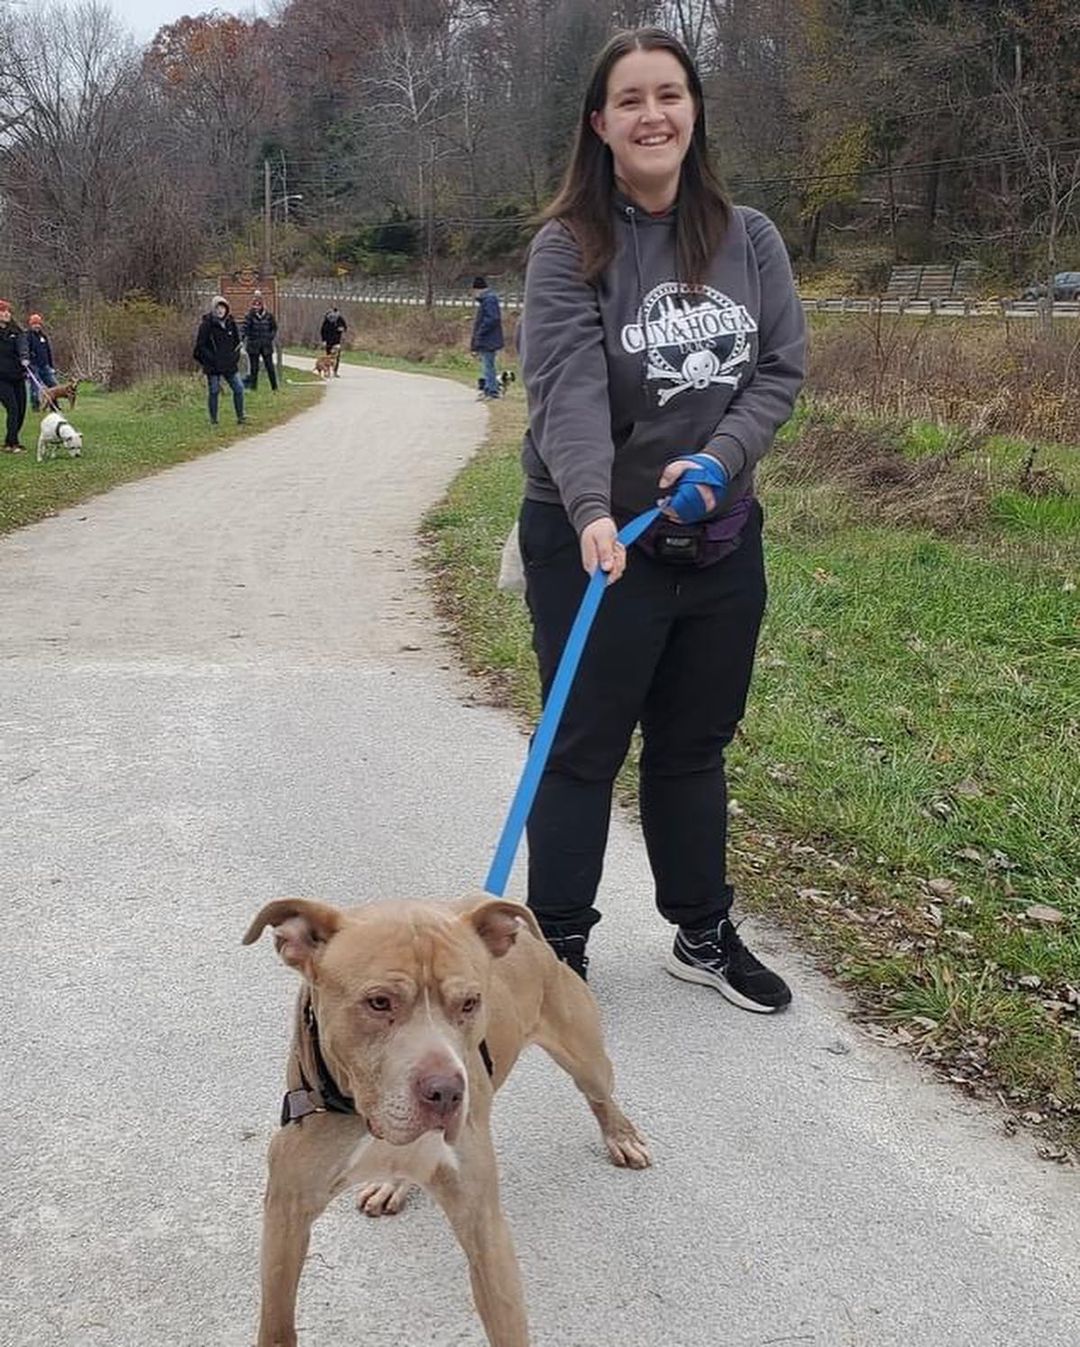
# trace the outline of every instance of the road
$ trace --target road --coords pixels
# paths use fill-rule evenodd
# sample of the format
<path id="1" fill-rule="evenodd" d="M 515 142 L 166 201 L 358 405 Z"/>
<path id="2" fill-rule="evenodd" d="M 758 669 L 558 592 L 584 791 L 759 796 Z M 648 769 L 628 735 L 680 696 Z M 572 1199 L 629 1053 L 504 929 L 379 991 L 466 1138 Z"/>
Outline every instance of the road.
<path id="1" fill-rule="evenodd" d="M 436 379 L 348 368 L 315 409 L 266 434 L 127 486 L 0 540 L 0 861 L 4 1151 L 0 1207 L 0 1343 L 27 1347 L 252 1347 L 263 1152 L 275 1125 L 294 982 L 266 942 L 242 949 L 239 937 L 262 901 L 295 892 L 345 902 L 380 896 L 452 896 L 481 882 L 523 759 L 524 735 L 457 670 L 424 589 L 413 530 L 482 437 L 485 412 L 462 386 Z M 526 1056 L 497 1103 L 496 1124 L 505 1201 L 521 1257 L 536 1347 L 1077 1347 L 1080 1330 L 1080 1176 L 1036 1160 L 1029 1139 L 1005 1139 L 996 1115 L 964 1101 L 848 1021 L 843 997 L 777 932 L 758 924 L 751 942 L 793 981 L 795 1006 L 782 1018 L 753 1017 L 660 971 L 669 935 L 653 913 L 642 844 L 628 821 L 615 820 L 592 970 L 626 1109 L 653 1139 L 656 1167 L 643 1175 L 611 1170 L 573 1086 L 539 1053 Z M 482 1347 L 459 1252 L 433 1205 L 421 1198 L 397 1220 L 369 1222 L 342 1200 L 320 1222 L 302 1287 L 300 1319 L 304 1347 Z"/>

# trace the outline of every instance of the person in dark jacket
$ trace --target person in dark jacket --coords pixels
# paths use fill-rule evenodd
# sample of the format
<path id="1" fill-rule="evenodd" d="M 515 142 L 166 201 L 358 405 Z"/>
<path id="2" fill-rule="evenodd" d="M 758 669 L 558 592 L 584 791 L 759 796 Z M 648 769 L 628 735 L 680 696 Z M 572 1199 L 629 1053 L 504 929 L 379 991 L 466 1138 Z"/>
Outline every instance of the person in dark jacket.
<path id="1" fill-rule="evenodd" d="M 485 276 L 475 276 L 473 283 L 473 293 L 478 305 L 470 345 L 471 353 L 480 356 L 482 363 L 482 373 L 478 381 L 478 396 L 483 399 L 493 399 L 499 397 L 499 388 L 495 356 L 504 346 L 500 304 L 496 294 L 488 285 Z"/>
<path id="2" fill-rule="evenodd" d="M 243 384 L 238 372 L 241 339 L 237 325 L 230 312 L 230 307 L 224 296 L 218 295 L 213 298 L 211 310 L 203 316 L 197 334 L 193 355 L 194 360 L 201 366 L 208 382 L 208 407 L 211 424 L 218 424 L 218 404 L 220 384 L 223 379 L 232 390 L 237 423 L 245 423 Z"/>
<path id="3" fill-rule="evenodd" d="M 44 330 L 42 315 L 33 312 L 29 317 L 28 348 L 31 371 L 35 378 L 28 379 L 31 406 L 35 411 L 39 410 L 38 384 L 51 388 L 56 386 L 57 382 L 50 342 Z"/>
<path id="4" fill-rule="evenodd" d="M 9 301 L 0 298 L 0 402 L 6 414 L 6 425 L 2 452 L 15 453 L 25 452 L 25 447 L 18 441 L 26 413 L 26 373 L 30 364 L 27 336 L 14 320 Z"/>
<path id="5" fill-rule="evenodd" d="M 659 912 L 676 929 L 665 969 L 682 980 L 712 987 L 742 1009 L 773 1014 L 791 1002 L 790 988 L 746 947 L 731 917 L 734 894 L 727 870 L 725 753 L 744 714 L 766 595 L 761 509 L 755 493 L 755 469 L 793 409 L 805 372 L 805 323 L 783 239 L 766 215 L 730 202 L 709 161 L 702 82 L 683 44 L 660 29 L 641 29 L 613 37 L 597 59 L 583 103 L 570 167 L 530 249 L 519 347 L 531 422 L 524 441 L 525 496 L 519 519 L 519 543 L 544 698 L 591 575 L 604 572 L 608 582 L 530 814 L 528 901 L 556 954 L 585 978 L 616 775 L 640 724 L 639 813 Z M 628 546 L 617 534 L 631 520 L 658 505 L 662 513 Z"/>
<path id="6" fill-rule="evenodd" d="M 331 307 L 325 315 L 322 322 L 320 335 L 327 354 L 336 353 L 336 358 L 334 371 L 335 377 L 339 377 L 340 353 L 344 335 L 348 325 L 336 306 Z"/>
<path id="7" fill-rule="evenodd" d="M 265 307 L 261 291 L 255 290 L 252 305 L 244 319 L 243 332 L 250 363 L 250 374 L 247 386 L 253 390 L 257 389 L 260 357 L 264 363 L 272 391 L 277 392 L 277 381 L 274 366 L 274 346 L 277 330 L 275 315 Z"/>

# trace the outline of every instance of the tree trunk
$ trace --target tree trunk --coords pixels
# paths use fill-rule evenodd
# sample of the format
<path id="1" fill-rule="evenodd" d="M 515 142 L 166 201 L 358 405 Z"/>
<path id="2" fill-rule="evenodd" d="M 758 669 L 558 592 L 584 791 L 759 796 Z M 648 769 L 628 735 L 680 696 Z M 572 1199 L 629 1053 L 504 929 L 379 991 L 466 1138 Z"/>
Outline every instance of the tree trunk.
<path id="1" fill-rule="evenodd" d="M 816 208 L 804 224 L 804 255 L 809 262 L 816 262 L 820 230 L 821 210 Z"/>

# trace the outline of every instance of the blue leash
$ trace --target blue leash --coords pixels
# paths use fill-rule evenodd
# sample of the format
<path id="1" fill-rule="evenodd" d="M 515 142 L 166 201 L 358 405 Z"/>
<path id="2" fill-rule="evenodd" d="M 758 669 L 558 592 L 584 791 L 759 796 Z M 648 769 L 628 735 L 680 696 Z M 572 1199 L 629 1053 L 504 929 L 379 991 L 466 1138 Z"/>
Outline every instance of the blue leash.
<path id="1" fill-rule="evenodd" d="M 503 896 L 513 863 L 590 630 L 605 591 L 608 575 L 598 568 L 591 577 L 568 637 L 514 797 L 483 889 L 492 895 Z M 627 547 L 634 542 L 661 513 L 658 506 L 638 515 L 617 533 L 617 541 Z"/>

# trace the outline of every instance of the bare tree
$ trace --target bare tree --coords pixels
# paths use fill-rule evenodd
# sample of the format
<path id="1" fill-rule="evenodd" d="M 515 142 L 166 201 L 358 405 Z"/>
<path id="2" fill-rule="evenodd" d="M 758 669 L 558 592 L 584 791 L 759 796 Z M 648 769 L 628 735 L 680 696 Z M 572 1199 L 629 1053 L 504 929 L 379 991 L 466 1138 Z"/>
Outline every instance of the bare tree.
<path id="1" fill-rule="evenodd" d="M 391 155 L 406 150 L 406 162 L 415 182 L 410 197 L 422 226 L 426 305 L 433 305 L 436 247 L 436 221 L 438 173 L 444 160 L 456 152 L 450 121 L 456 118 L 462 69 L 454 54 L 454 34 L 448 29 L 416 36 L 403 23 L 382 45 L 377 72 L 365 81 L 369 99 L 363 111 L 370 126 L 378 132 Z"/>
<path id="2" fill-rule="evenodd" d="M 162 296 L 174 291 L 196 263 L 199 245 L 190 193 L 177 180 L 170 157 L 176 150 L 172 129 L 140 79 L 139 55 L 132 41 L 104 5 L 92 0 L 70 9 L 56 7 L 38 15 L 53 39 L 41 45 L 34 27 L 7 27 L 3 43 L 5 118 L 9 124 L 0 144 L 0 190 L 11 237 L 19 239 L 18 273 L 24 289 L 48 289 L 86 298 L 97 292 L 113 296 L 138 285 Z"/>

